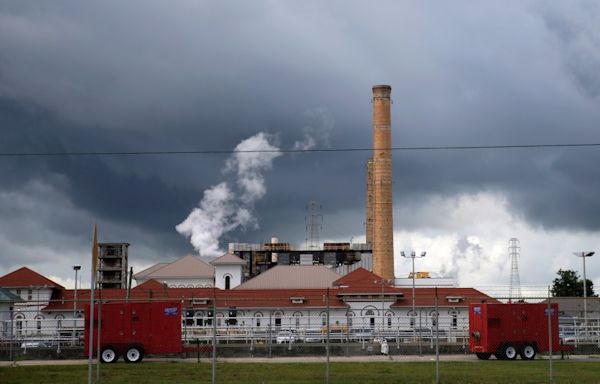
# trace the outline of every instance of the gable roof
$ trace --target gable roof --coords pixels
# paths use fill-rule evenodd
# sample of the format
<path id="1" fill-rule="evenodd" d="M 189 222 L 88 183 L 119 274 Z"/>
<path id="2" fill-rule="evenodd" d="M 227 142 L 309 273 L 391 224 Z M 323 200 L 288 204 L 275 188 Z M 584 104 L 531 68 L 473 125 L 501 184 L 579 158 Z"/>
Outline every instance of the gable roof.
<path id="1" fill-rule="evenodd" d="M 368 287 L 373 286 L 381 287 L 382 283 L 382 277 L 361 267 L 345 275 L 333 283 L 334 286 L 343 287 L 355 287 L 364 286 Z M 383 282 L 384 286 L 394 286 L 389 282 L 384 280 Z"/>
<path id="2" fill-rule="evenodd" d="M 134 278 L 137 279 L 144 278 L 148 275 L 164 267 L 170 263 L 158 263 L 154 265 L 141 271 L 134 274 Z"/>
<path id="3" fill-rule="evenodd" d="M 12 293 L 8 289 L 0 288 L 0 303 L 10 303 L 21 302 L 23 301 L 21 297 Z"/>
<path id="4" fill-rule="evenodd" d="M 64 289 L 64 287 L 36 272 L 26 267 L 23 267 L 0 277 L 0 287 L 13 288 L 22 288 L 34 286 L 37 287 L 45 286 L 51 288 Z"/>
<path id="5" fill-rule="evenodd" d="M 332 287 L 333 282 L 339 279 L 341 276 L 331 269 L 324 266 L 308 266 L 296 265 L 288 266 L 278 265 L 245 282 L 234 289 L 235 290 L 260 289 L 268 289 L 272 290 L 281 289 L 319 289 Z"/>
<path id="6" fill-rule="evenodd" d="M 226 253 L 226 254 L 210 262 L 210 264 L 215 265 L 244 265 L 247 263 L 246 262 L 237 256 L 233 254 L 229 253 Z"/>
<path id="7" fill-rule="evenodd" d="M 191 255 L 187 255 L 175 261 L 155 270 L 145 276 L 150 279 L 173 278 L 214 278 L 214 267 L 196 257 Z"/>

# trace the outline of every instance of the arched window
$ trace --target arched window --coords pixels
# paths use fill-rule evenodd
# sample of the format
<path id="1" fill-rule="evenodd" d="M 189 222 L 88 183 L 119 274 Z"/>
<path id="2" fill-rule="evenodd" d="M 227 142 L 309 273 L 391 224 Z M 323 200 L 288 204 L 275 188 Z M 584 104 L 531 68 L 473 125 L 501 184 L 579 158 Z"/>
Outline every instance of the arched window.
<path id="1" fill-rule="evenodd" d="M 365 311 L 364 315 L 369 319 L 369 327 L 372 329 L 376 328 L 375 327 L 375 313 L 373 310 L 369 309 L 370 310 Z"/>
<path id="2" fill-rule="evenodd" d="M 372 306 L 368 306 L 364 308 L 363 307 L 362 313 L 363 319 L 367 319 L 370 328 L 373 329 L 375 328 L 375 324 L 376 316 L 379 312 L 380 311 L 376 308 Z"/>
<path id="3" fill-rule="evenodd" d="M 224 277 L 225 283 L 225 290 L 229 290 L 231 286 L 231 276 L 229 275 L 225 275 L 225 279 Z"/>
<path id="4" fill-rule="evenodd" d="M 41 333 L 42 329 L 42 320 L 45 318 L 41 315 L 36 315 L 34 319 L 36 320 L 36 330 L 38 334 Z"/>
<path id="5" fill-rule="evenodd" d="M 283 313 L 280 311 L 275 311 L 273 314 L 274 319 L 275 323 L 275 328 L 277 329 L 281 328 L 281 325 Z"/>
<path id="6" fill-rule="evenodd" d="M 325 327 L 327 324 L 327 313 L 325 312 L 321 312 L 320 315 L 322 321 L 321 322 L 322 327 Z"/>
<path id="7" fill-rule="evenodd" d="M 254 314 L 255 322 L 255 326 L 259 328 L 261 327 L 261 320 L 263 316 L 264 315 L 260 312 L 258 312 Z"/>
<path id="8" fill-rule="evenodd" d="M 21 335 L 23 331 L 23 325 L 24 315 L 23 315 L 19 313 L 15 315 L 15 325 L 17 332 L 18 335 Z"/>
<path id="9" fill-rule="evenodd" d="M 300 328 L 301 317 L 304 315 L 301 312 L 297 311 L 293 313 L 293 316 L 295 320 L 295 327 L 296 329 Z"/>
<path id="10" fill-rule="evenodd" d="M 355 317 L 355 313 L 352 311 L 348 311 L 346 314 L 348 327 L 351 328 L 352 328 L 353 324 L 353 318 Z"/>
<path id="11" fill-rule="evenodd" d="M 204 311 L 197 311 L 194 313 L 194 317 L 196 326 L 203 326 L 204 324 L 204 319 L 205 315 Z"/>
<path id="12" fill-rule="evenodd" d="M 58 331 L 59 330 L 62 328 L 62 322 L 64 318 L 64 316 L 60 314 L 58 315 L 56 315 L 55 319 L 56 319 Z"/>

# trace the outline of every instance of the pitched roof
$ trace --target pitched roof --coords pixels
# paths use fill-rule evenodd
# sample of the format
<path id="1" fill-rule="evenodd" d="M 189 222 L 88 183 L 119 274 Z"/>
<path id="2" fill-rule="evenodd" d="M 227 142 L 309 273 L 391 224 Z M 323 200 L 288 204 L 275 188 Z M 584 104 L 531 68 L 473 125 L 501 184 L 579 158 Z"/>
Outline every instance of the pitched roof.
<path id="1" fill-rule="evenodd" d="M 272 268 L 245 282 L 233 290 L 264 289 L 268 289 L 272 290 L 283 289 L 319 289 L 332 287 L 333 282 L 339 279 L 340 275 L 335 272 L 331 269 L 324 266 L 303 266 L 299 265 L 287 266 L 280 265 Z"/>
<path id="2" fill-rule="evenodd" d="M 15 288 L 37 286 L 35 287 L 44 286 L 51 288 L 64 289 L 62 286 L 34 271 L 26 267 L 23 267 L 0 277 L 0 287 L 6 287 Z"/>
<path id="3" fill-rule="evenodd" d="M 139 302 L 173 300 L 180 301 L 185 308 L 211 309 L 216 297 L 216 307 L 220 309 L 235 307 L 239 309 L 250 308 L 280 309 L 299 308 L 315 308 L 322 309 L 326 308 L 328 300 L 330 308 L 348 308 L 347 304 L 336 295 L 337 289 L 277 289 L 270 291 L 266 294 L 265 290 L 221 290 L 217 288 L 171 288 L 159 282 L 152 280 L 131 290 L 131 302 Z M 48 305 L 43 310 L 48 312 L 55 311 L 73 311 L 73 304 L 74 290 L 55 291 Z M 95 298 L 102 297 L 103 302 L 123 302 L 126 297 L 126 289 L 104 289 L 95 291 Z M 77 301 L 76 306 L 78 310 L 82 310 L 89 304 L 91 291 L 87 289 L 77 291 Z M 199 299 L 207 299 L 205 303 L 198 303 Z M 292 299 L 301 299 L 300 302 L 293 302 Z M 329 292 L 329 300 L 325 299 Z"/>
<path id="4" fill-rule="evenodd" d="M 134 274 L 134 278 L 136 279 L 143 278 L 152 273 L 164 267 L 170 263 L 158 263 L 154 265 L 141 271 Z"/>
<path id="5" fill-rule="evenodd" d="M 210 262 L 210 264 L 215 265 L 244 265 L 247 263 L 246 262 L 237 256 L 231 253 L 226 253 L 226 254 Z"/>
<path id="6" fill-rule="evenodd" d="M 334 286 L 342 287 L 373 286 L 381 287 L 382 283 L 386 286 L 393 286 L 389 281 L 381 279 L 382 277 L 361 267 L 345 275 L 333 283 Z"/>
<path id="7" fill-rule="evenodd" d="M 174 278 L 214 278 L 214 267 L 209 264 L 202 261 L 198 258 L 191 255 L 187 255 L 146 275 L 149 279 Z"/>
<path id="8" fill-rule="evenodd" d="M 21 297 L 17 295 L 14 294 L 8 290 L 3 288 L 0 288 L 0 303 L 4 302 L 5 303 L 10 303 L 21 302 L 23 301 Z"/>
<path id="9" fill-rule="evenodd" d="M 491 297 L 484 293 L 473 288 L 438 287 L 437 289 L 438 305 L 441 307 L 457 307 L 468 306 L 469 303 L 477 303 L 484 300 L 490 303 L 501 303 L 496 299 Z M 419 307 L 431 307 L 435 306 L 436 288 L 421 288 L 417 287 L 415 290 L 415 305 Z M 410 307 L 412 304 L 412 292 L 410 288 L 403 288 L 404 295 L 404 299 L 397 302 L 390 307 L 394 308 Z M 457 299 L 457 302 L 447 300 L 451 298 Z"/>

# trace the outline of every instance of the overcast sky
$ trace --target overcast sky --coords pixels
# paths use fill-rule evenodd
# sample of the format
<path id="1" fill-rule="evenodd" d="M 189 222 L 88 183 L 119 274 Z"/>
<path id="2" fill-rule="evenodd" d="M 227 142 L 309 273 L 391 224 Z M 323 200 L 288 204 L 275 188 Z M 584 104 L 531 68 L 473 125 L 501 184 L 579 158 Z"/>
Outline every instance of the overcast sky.
<path id="1" fill-rule="evenodd" d="M 52 1 L 0 0 L 0 153 L 11 153 L 271 149 L 270 155 L 210 154 L 124 156 L 0 157 L 0 276 L 25 265 L 72 288 L 74 264 L 83 264 L 83 285 L 88 281 L 92 226 L 98 224 L 100 242 L 130 242 L 130 263 L 136 272 L 154 263 L 171 261 L 189 253 L 209 256 L 226 249 L 228 242 L 260 243 L 274 236 L 300 247 L 306 239 L 305 220 L 307 203 L 314 199 L 321 205 L 323 218 L 322 240 L 364 242 L 366 152 L 288 154 L 276 150 L 311 148 L 368 148 L 371 144 L 371 87 L 376 84 L 392 85 L 393 146 L 401 147 L 600 143 L 600 4 L 595 1 L 499 1 L 495 2 L 381 1 Z M 520 274 L 522 286 L 548 286 L 559 268 L 581 270 L 581 261 L 572 251 L 600 250 L 600 147 L 480 150 L 394 151 L 394 210 L 396 276 L 407 276 L 411 264 L 400 257 L 400 250 L 428 251 L 425 259 L 417 260 L 417 269 L 455 277 L 461 285 L 507 286 L 510 281 L 509 238 L 517 237 L 521 245 Z M 600 289 L 600 257 L 587 259 L 587 275 Z"/>

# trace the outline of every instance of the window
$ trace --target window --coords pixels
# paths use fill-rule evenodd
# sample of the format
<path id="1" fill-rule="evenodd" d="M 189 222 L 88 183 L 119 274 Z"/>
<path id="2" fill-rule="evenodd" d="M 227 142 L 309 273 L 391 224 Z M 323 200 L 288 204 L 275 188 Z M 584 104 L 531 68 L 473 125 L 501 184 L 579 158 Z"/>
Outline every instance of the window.
<path id="1" fill-rule="evenodd" d="M 57 328 L 60 330 L 62 327 L 62 321 L 64 318 L 64 316 L 62 315 L 58 315 L 55 317 L 57 321 Z"/>
<path id="2" fill-rule="evenodd" d="M 300 322 L 302 315 L 302 313 L 300 312 L 295 312 L 294 311 L 293 316 L 295 320 L 295 327 L 296 329 L 300 328 Z"/>
<path id="3" fill-rule="evenodd" d="M 371 329 L 374 329 L 375 327 L 375 322 L 374 311 L 369 309 L 370 310 L 365 311 L 365 316 L 368 317 L 369 317 L 369 324 Z"/>
<path id="4" fill-rule="evenodd" d="M 415 327 L 415 318 L 416 317 L 412 316 L 410 318 L 410 327 L 413 328 Z"/>
<path id="5" fill-rule="evenodd" d="M 24 316 L 21 314 L 17 314 L 15 317 L 16 322 L 15 325 L 17 332 L 18 335 L 21 335 L 23 331 L 23 322 Z"/>
<path id="6" fill-rule="evenodd" d="M 353 312 L 349 312 L 345 315 L 347 315 L 347 323 L 349 328 L 352 328 L 353 324 L 353 317 L 355 316 Z"/>
<path id="7" fill-rule="evenodd" d="M 225 278 L 225 289 L 228 290 L 230 289 L 231 281 L 231 277 L 230 275 L 226 275 Z"/>
<path id="8" fill-rule="evenodd" d="M 392 324 L 392 318 L 391 314 L 387 314 L 387 327 L 390 328 L 391 328 Z"/>
<path id="9" fill-rule="evenodd" d="M 38 334 L 41 333 L 42 327 L 42 322 L 43 316 L 39 315 L 38 314 L 35 318 L 36 322 L 36 330 Z"/>
<path id="10" fill-rule="evenodd" d="M 28 292 L 27 300 L 32 300 L 33 290 L 31 289 L 29 289 Z"/>
<path id="11" fill-rule="evenodd" d="M 273 313 L 273 315 L 275 322 L 275 328 L 279 329 L 280 327 L 281 329 L 282 319 L 283 314 L 281 311 L 277 311 Z"/>
<path id="12" fill-rule="evenodd" d="M 261 327 L 261 318 L 263 317 L 262 313 L 257 313 L 254 315 L 255 321 L 255 326 L 257 327 Z"/>

